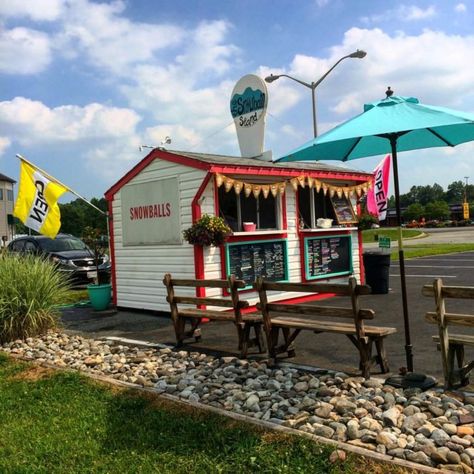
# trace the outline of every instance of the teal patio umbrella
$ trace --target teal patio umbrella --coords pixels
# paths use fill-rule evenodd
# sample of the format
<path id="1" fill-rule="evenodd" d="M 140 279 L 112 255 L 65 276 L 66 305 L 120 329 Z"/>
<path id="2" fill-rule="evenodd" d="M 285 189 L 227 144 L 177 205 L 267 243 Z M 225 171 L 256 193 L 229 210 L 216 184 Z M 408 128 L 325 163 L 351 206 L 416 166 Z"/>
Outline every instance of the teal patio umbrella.
<path id="1" fill-rule="evenodd" d="M 377 155 L 392 154 L 397 221 L 399 229 L 401 224 L 397 152 L 436 147 L 452 146 L 474 140 L 474 114 L 452 110 L 446 108 L 420 104 L 417 98 L 394 96 L 389 86 L 385 99 L 373 103 L 365 104 L 363 113 L 345 122 L 276 160 L 278 162 L 332 160 L 345 161 Z M 401 231 L 399 231 L 399 255 L 405 335 L 405 346 L 408 371 L 413 371 L 413 358 L 410 334 L 403 247 L 401 237 Z"/>

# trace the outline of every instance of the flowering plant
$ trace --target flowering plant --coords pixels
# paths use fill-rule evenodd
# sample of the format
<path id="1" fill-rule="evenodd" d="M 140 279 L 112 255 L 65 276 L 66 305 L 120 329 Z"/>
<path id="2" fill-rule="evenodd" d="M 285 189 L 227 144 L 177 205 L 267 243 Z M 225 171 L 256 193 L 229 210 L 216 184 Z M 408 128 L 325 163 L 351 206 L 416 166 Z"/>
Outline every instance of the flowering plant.
<path id="1" fill-rule="evenodd" d="M 189 228 L 182 232 L 186 241 L 191 244 L 205 246 L 220 246 L 231 232 L 230 228 L 222 218 L 205 214 Z"/>

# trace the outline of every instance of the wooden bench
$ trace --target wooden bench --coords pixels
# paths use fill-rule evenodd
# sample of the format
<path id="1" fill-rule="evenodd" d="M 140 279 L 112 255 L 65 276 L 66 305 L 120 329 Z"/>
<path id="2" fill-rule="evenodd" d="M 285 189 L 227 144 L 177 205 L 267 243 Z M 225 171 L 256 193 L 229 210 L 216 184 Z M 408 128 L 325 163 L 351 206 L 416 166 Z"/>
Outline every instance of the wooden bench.
<path id="1" fill-rule="evenodd" d="M 203 319 L 214 321 L 233 322 L 237 328 L 238 342 L 238 347 L 241 352 L 241 357 L 246 358 L 249 347 L 257 346 L 260 354 L 265 351 L 263 335 L 261 330 L 263 321 L 261 315 L 256 313 L 250 314 L 243 314 L 242 309 L 249 307 L 248 301 L 240 300 L 238 289 L 246 286 L 245 282 L 237 279 L 232 275 L 226 280 L 209 280 L 175 279 L 169 273 L 164 276 L 163 282 L 167 289 L 167 300 L 170 305 L 171 316 L 176 334 L 177 346 L 182 346 L 186 339 L 193 338 L 197 341 L 201 339 L 199 326 Z M 214 288 L 225 290 L 230 294 L 230 298 L 187 296 L 177 296 L 175 287 Z M 231 311 L 205 309 L 208 306 L 231 308 Z M 193 305 L 197 307 L 180 308 L 180 304 Z M 250 334 L 253 327 L 256 338 L 251 339 Z M 190 329 L 186 331 L 186 322 L 190 322 Z"/>
<path id="2" fill-rule="evenodd" d="M 348 284 L 306 283 L 288 283 L 270 282 L 258 277 L 255 287 L 259 294 L 260 302 L 258 306 L 262 313 L 269 354 L 271 358 L 276 359 L 277 355 L 286 352 L 290 358 L 295 355 L 294 342 L 299 333 L 303 330 L 310 330 L 317 334 L 326 332 L 346 335 L 359 351 L 360 359 L 359 367 L 364 377 L 370 377 L 370 368 L 374 362 L 378 363 L 383 374 L 389 371 L 384 345 L 385 337 L 396 332 L 395 328 L 368 326 L 364 325 L 364 320 L 370 320 L 374 318 L 375 314 L 373 310 L 360 308 L 359 296 L 368 294 L 372 291 L 368 285 L 358 285 L 355 278 L 351 277 Z M 314 304 L 289 304 L 268 302 L 267 291 L 303 292 L 310 293 L 330 293 L 340 296 L 350 296 L 351 307 L 326 306 Z M 377 355 L 372 358 L 372 347 L 375 342 Z M 283 336 L 283 343 L 278 345 L 280 329 Z M 340 318 L 352 320 L 351 322 L 334 322 Z M 326 320 L 318 320 L 322 317 Z"/>
<path id="3" fill-rule="evenodd" d="M 427 312 L 425 318 L 429 322 L 438 325 L 439 336 L 432 336 L 441 353 L 445 387 L 450 388 L 457 384 L 463 386 L 469 383 L 468 373 L 474 368 L 474 360 L 465 365 L 464 358 L 464 346 L 474 346 L 474 335 L 456 334 L 449 333 L 448 328 L 449 325 L 468 327 L 474 327 L 474 314 L 460 314 L 447 312 L 445 301 L 447 298 L 454 299 L 463 299 L 474 300 L 474 287 L 456 286 L 444 286 L 441 279 L 435 279 L 432 285 L 424 285 L 422 292 L 424 296 L 434 296 L 436 308 L 435 312 Z M 457 362 L 457 368 L 455 368 L 455 358 Z"/>

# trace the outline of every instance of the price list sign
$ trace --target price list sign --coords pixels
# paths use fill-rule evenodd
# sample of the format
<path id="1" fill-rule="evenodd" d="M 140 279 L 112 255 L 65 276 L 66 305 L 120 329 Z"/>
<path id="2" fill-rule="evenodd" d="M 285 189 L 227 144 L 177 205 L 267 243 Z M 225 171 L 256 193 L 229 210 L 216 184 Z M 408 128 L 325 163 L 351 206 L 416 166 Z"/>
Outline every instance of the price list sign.
<path id="1" fill-rule="evenodd" d="M 287 244 L 285 240 L 275 240 L 271 241 L 261 241 L 226 244 L 226 267 L 228 275 L 233 274 L 239 279 L 244 280 L 247 284 L 246 288 L 250 288 L 257 277 L 261 276 L 270 281 L 284 281 L 288 280 L 288 271 Z"/>
<path id="2" fill-rule="evenodd" d="M 351 253 L 352 244 L 351 235 L 340 235 L 338 236 L 314 237 L 308 237 L 304 239 L 305 255 L 306 279 L 309 280 L 349 274 L 352 274 L 352 251 Z"/>

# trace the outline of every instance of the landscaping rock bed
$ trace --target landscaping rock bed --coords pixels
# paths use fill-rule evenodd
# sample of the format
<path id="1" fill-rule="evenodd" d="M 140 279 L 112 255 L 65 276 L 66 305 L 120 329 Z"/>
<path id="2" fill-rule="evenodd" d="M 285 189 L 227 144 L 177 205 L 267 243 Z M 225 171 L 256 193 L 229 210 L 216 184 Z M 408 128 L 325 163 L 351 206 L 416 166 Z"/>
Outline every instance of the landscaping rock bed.
<path id="1" fill-rule="evenodd" d="M 309 372 L 285 367 L 269 367 L 266 363 L 243 360 L 233 357 L 218 358 L 197 352 L 175 351 L 169 348 L 146 350 L 63 334 L 52 333 L 40 338 L 31 338 L 2 345 L 2 350 L 7 353 L 81 371 L 105 375 L 122 381 L 153 387 L 156 391 L 272 422 L 410 461 L 458 472 L 473 473 L 474 460 L 474 398 L 432 390 L 422 392 L 418 389 L 398 389 L 383 385 L 381 380 L 349 376 L 344 373 L 328 371 Z"/>

